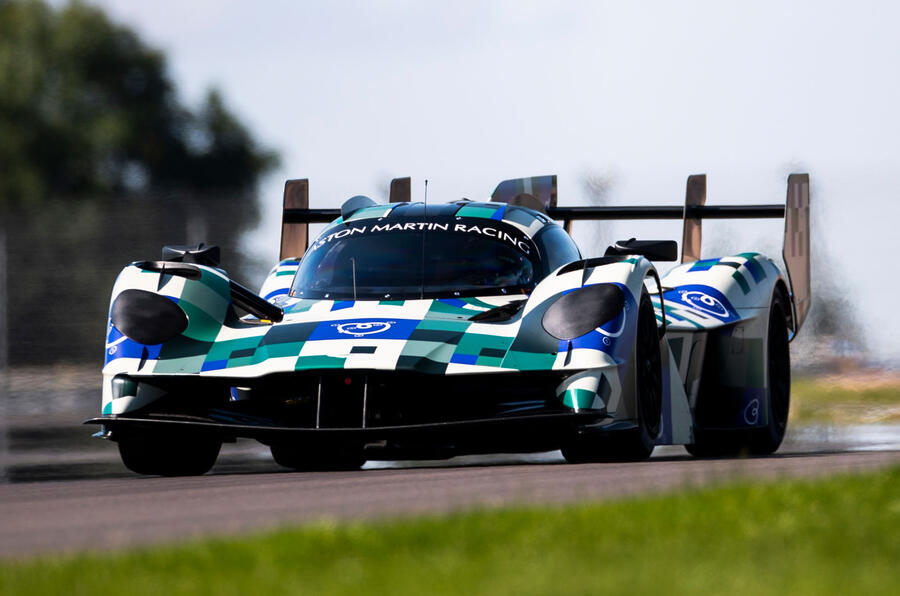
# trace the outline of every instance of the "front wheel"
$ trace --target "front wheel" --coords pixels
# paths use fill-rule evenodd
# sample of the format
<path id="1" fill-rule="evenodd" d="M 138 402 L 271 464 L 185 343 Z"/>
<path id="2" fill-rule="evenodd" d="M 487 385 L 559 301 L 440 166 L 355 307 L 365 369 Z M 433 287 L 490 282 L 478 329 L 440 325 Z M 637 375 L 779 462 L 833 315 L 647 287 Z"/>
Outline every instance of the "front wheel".
<path id="1" fill-rule="evenodd" d="M 662 398 L 662 369 L 658 330 L 653 305 L 645 290 L 640 299 L 635 347 L 635 396 L 637 415 L 637 428 L 629 430 L 578 436 L 562 448 L 563 455 L 569 463 L 621 461 L 639 461 L 648 459 L 653 451 L 661 426 Z"/>
<path id="2" fill-rule="evenodd" d="M 121 431 L 121 435 L 116 439 L 123 464 L 130 470 L 138 474 L 166 476 L 181 476 L 202 475 L 209 471 L 215 463 L 221 447 L 221 440 L 214 437 L 177 432 L 166 433 L 137 430 Z"/>

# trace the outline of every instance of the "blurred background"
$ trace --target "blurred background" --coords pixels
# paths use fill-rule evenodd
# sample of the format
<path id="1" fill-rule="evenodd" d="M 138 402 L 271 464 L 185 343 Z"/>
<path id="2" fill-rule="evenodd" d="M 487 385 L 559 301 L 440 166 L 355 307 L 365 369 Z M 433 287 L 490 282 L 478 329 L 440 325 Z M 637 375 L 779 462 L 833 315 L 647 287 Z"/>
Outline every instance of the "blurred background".
<path id="1" fill-rule="evenodd" d="M 560 204 L 682 204 L 687 174 L 708 173 L 708 204 L 781 203 L 789 172 L 809 172 L 812 180 L 813 304 L 810 319 L 791 351 L 799 375 L 833 375 L 809 390 L 810 395 L 850 378 L 852 388 L 886 392 L 874 421 L 900 421 L 897 395 L 900 323 L 894 305 L 898 171 L 900 38 L 894 32 L 900 8 L 884 2 L 758 2 L 748 5 L 715 2 L 475 1 L 424 3 L 410 0 L 252 3 L 223 0 L 133 2 L 129 0 L 0 0 L 0 367 L 8 363 L 6 415 L 15 422 L 92 413 L 99 403 L 99 377 L 110 288 L 120 268 L 131 260 L 156 258 L 163 244 L 208 242 L 222 246 L 224 267 L 238 280 L 256 287 L 277 259 L 282 188 L 285 178 L 309 178 L 311 207 L 337 207 L 354 193 L 385 201 L 390 178 L 411 175 L 414 199 L 421 199 L 423 182 L 429 179 L 429 201 L 486 198 L 501 179 L 557 173 Z M 704 256 L 756 249 L 779 257 L 782 222 L 705 222 Z M 680 223 L 576 224 L 575 235 L 585 254 L 597 254 L 618 237 L 681 238 Z"/>

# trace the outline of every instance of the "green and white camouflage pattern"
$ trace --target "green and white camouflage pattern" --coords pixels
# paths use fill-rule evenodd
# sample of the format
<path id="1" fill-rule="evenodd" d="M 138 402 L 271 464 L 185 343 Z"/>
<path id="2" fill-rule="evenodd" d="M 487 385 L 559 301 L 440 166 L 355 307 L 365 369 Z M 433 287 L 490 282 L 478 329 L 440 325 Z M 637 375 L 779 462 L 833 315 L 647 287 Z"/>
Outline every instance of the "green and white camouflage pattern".
<path id="1" fill-rule="evenodd" d="M 286 259 L 274 267 L 260 289 L 260 295 L 283 310 L 284 319 L 277 323 L 250 316 L 239 318 L 233 310 L 227 273 L 213 267 L 193 265 L 203 273 L 196 280 L 130 265 L 121 272 L 112 291 L 112 304 L 124 290 L 139 289 L 170 298 L 187 314 L 188 327 L 177 337 L 156 346 L 139 345 L 108 324 L 102 408 L 103 416 L 123 415 L 141 408 L 160 397 L 150 384 L 138 383 L 134 391 L 113 388 L 115 378 L 202 377 L 234 380 L 234 386 L 277 373 L 313 374 L 326 370 L 410 371 L 432 375 L 500 375 L 531 371 L 558 371 L 567 374 L 555 390 L 558 401 L 573 411 L 602 411 L 611 415 L 602 424 L 635 419 L 634 319 L 642 291 L 651 294 L 660 324 L 665 319 L 669 329 L 660 342 L 664 368 L 663 428 L 657 443 L 691 443 L 693 434 L 692 411 L 702 370 L 697 357 L 708 346 L 740 356 L 725 359 L 719 377 L 725 385 L 743 390 L 749 408 L 766 389 L 764 341 L 770 302 L 778 284 L 785 285 L 784 276 L 772 260 L 755 252 L 679 265 L 662 278 L 662 299 L 653 277 L 654 265 L 644 257 L 636 256 L 594 266 L 557 269 L 540 282 L 529 296 L 490 296 L 466 298 L 362 301 L 301 299 L 290 295 L 291 282 L 298 269 L 298 260 Z M 620 285 L 627 297 L 623 318 L 612 329 L 600 328 L 574 341 L 555 340 L 541 329 L 541 317 L 554 302 L 569 291 L 599 283 Z M 463 226 L 477 226 L 480 234 L 497 219 L 513 226 L 530 238 L 552 222 L 540 213 L 496 203 L 464 203 L 455 214 Z M 328 225 L 312 246 L 363 225 L 394 226 L 414 225 L 390 220 L 394 204 L 363 208 Z M 506 322 L 472 322 L 472 316 L 520 300 L 528 300 L 523 308 Z M 764 413 L 758 413 L 746 423 L 756 423 Z"/>

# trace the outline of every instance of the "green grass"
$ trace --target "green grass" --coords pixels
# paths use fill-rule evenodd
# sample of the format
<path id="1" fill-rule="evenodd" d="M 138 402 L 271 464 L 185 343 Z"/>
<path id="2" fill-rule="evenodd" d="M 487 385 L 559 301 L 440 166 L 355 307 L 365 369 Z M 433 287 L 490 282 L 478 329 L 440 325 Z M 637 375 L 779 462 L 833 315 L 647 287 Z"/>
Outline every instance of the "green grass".
<path id="1" fill-rule="evenodd" d="M 900 385 L 882 385 L 866 386 L 863 382 L 853 388 L 832 385 L 825 381 L 817 379 L 802 378 L 792 381 L 790 422 L 795 423 L 808 423 L 823 422 L 843 424 L 880 423 L 900 423 Z"/>
<path id="2" fill-rule="evenodd" d="M 247 538 L 208 540 L 182 545 L 104 554 L 0 563 L 1 594 L 290 594 L 580 594 L 615 593 L 812 594 L 891 594 L 900 583 L 900 468 L 873 473 L 814 481 L 786 481 L 713 488 L 604 504 L 475 512 L 435 518 L 359 523 L 319 523 Z"/>

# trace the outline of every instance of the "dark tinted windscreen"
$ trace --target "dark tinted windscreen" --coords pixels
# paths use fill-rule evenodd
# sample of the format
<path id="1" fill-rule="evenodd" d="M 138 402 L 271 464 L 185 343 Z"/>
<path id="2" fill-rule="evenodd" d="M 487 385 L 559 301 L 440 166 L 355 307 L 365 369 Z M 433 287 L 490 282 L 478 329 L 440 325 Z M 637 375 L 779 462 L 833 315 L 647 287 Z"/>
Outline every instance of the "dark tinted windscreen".
<path id="1" fill-rule="evenodd" d="M 481 234 L 485 227 L 477 228 L 480 233 L 470 233 L 471 227 L 466 226 L 466 232 L 425 232 L 424 254 L 422 248 L 423 232 L 415 229 L 388 233 L 361 233 L 314 244 L 302 261 L 293 285 L 293 296 L 309 298 L 354 299 L 354 278 L 356 299 L 403 299 L 418 298 L 424 291 L 424 297 L 491 295 L 529 292 L 534 286 L 538 269 L 530 258 L 535 251 L 533 244 L 521 235 L 499 234 L 500 238 Z M 497 228 L 486 228 L 497 233 Z"/>

